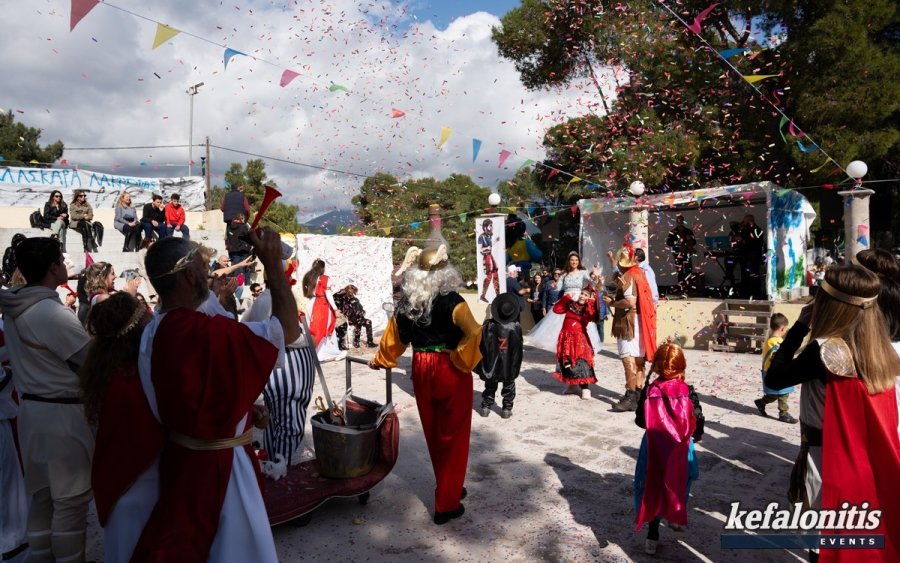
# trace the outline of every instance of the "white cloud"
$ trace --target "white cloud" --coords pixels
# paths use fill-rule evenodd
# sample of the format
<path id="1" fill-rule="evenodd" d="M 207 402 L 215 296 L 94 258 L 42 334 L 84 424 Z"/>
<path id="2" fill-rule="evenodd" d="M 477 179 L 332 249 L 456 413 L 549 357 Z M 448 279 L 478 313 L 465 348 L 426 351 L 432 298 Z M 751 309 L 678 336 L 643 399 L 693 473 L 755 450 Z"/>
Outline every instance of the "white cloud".
<path id="1" fill-rule="evenodd" d="M 402 5 L 385 2 L 365 4 L 349 1 L 299 1 L 281 5 L 252 1 L 234 3 L 116 0 L 118 6 L 274 63 L 237 56 L 222 70 L 222 48 L 183 34 L 150 51 L 156 25 L 101 3 L 69 34 L 69 0 L 14 0 L 6 5 L 5 39 L 0 46 L 5 86 L 0 96 L 0 106 L 25 111 L 16 118 L 44 130 L 43 141 L 61 139 L 70 147 L 187 144 L 190 84 L 205 82 L 195 100 L 194 143 L 208 135 L 215 145 L 369 175 L 383 170 L 400 178 L 468 174 L 487 187 L 511 176 L 524 160 L 542 158 L 541 140 L 546 129 L 567 117 L 597 110 L 598 97 L 590 85 L 553 92 L 527 92 L 510 62 L 500 58 L 490 38 L 491 27 L 500 23 L 495 16 L 481 12 L 457 19 L 445 30 L 437 30 L 430 22 L 410 24 Z M 268 161 L 267 170 L 304 214 L 350 206 L 349 200 L 363 182 L 361 178 Z M 183 168 L 152 169 L 155 163 L 187 163 L 186 148 L 125 151 L 66 152 L 68 161 L 102 165 L 122 164 L 121 170 L 159 176 L 183 173 Z M 249 157 L 213 149 L 213 172 L 220 175 L 233 160 L 243 162 Z M 277 85 L 285 68 L 304 73 L 284 89 Z M 435 148 L 442 125 L 455 131 L 441 151 Z M 472 164 L 472 137 L 484 141 L 477 162 Z M 503 148 L 513 153 L 502 170 L 497 168 L 497 156 Z M 348 87 L 351 93 L 327 91 L 331 81 Z M 404 119 L 390 119 L 393 107 L 406 111 Z M 194 149 L 197 164 L 202 150 Z"/>

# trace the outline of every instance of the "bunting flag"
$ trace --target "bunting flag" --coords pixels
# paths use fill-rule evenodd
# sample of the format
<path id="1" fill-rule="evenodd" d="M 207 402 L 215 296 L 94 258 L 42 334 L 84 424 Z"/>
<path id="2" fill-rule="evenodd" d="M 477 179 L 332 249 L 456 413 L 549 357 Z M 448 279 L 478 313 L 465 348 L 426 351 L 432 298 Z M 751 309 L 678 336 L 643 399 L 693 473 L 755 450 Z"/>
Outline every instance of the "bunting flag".
<path id="1" fill-rule="evenodd" d="M 281 87 L 285 87 L 293 81 L 300 74 L 298 73 L 287 69 L 283 71 L 283 72 L 279 83 Z"/>
<path id="2" fill-rule="evenodd" d="M 447 127 L 441 127 L 441 134 L 440 139 L 437 145 L 439 149 L 443 146 L 452 134 L 452 130 Z"/>
<path id="3" fill-rule="evenodd" d="M 406 115 L 404 111 L 400 110 L 401 109 L 392 108 L 392 113 L 391 117 L 394 118 L 401 118 L 405 116 Z"/>
<path id="4" fill-rule="evenodd" d="M 391 230 L 391 228 L 390 227 L 386 227 L 382 229 L 385 235 L 389 235 Z"/>
<path id="5" fill-rule="evenodd" d="M 503 149 L 499 155 L 498 168 L 501 168 L 505 162 L 511 154 L 511 152 L 507 150 Z"/>
<path id="6" fill-rule="evenodd" d="M 473 138 L 472 143 L 473 154 L 472 159 L 473 164 L 476 160 L 482 144 L 481 140 Z"/>
<path id="7" fill-rule="evenodd" d="M 547 180 L 549 180 L 548 181 L 557 175 L 560 171 L 557 169 L 554 168 L 549 172 Z"/>
<path id="8" fill-rule="evenodd" d="M 720 51 L 719 54 L 723 59 L 728 60 L 729 58 L 739 54 L 744 54 L 748 50 L 744 48 L 735 48 L 733 49 L 728 49 Z"/>
<path id="9" fill-rule="evenodd" d="M 224 54 L 224 69 L 227 70 L 227 66 L 229 62 L 234 56 L 239 55 L 246 56 L 246 54 L 236 50 L 230 48 L 226 48 Z"/>
<path id="10" fill-rule="evenodd" d="M 773 77 L 777 77 L 779 75 L 776 74 L 772 75 L 741 75 L 749 83 L 753 84 L 762 80 Z"/>
<path id="11" fill-rule="evenodd" d="M 701 24 L 708 16 L 718 5 L 718 3 L 714 3 L 699 13 L 691 24 L 687 24 L 687 28 L 696 34 L 699 34 L 701 30 Z"/>
<path id="12" fill-rule="evenodd" d="M 580 177 L 574 176 L 572 178 L 567 184 L 565 189 L 567 190 L 571 184 L 582 181 L 582 179 Z"/>
<path id="13" fill-rule="evenodd" d="M 797 143 L 798 147 L 802 152 L 807 153 L 811 152 L 818 149 L 818 146 L 814 143 L 812 143 L 808 146 L 804 145 L 798 138 Z"/>
<path id="14" fill-rule="evenodd" d="M 155 49 L 180 33 L 181 31 L 164 24 L 158 23 L 152 47 L 152 49 Z"/>
<path id="15" fill-rule="evenodd" d="M 348 92 L 349 94 L 349 90 L 344 86 L 339 84 L 335 84 L 333 83 L 329 88 L 330 93 L 331 92 L 341 91 Z"/>
<path id="16" fill-rule="evenodd" d="M 71 4 L 70 27 L 70 33 L 78 23 L 99 3 L 99 0 L 72 0 Z"/>
<path id="17" fill-rule="evenodd" d="M 534 160 L 528 158 L 525 162 L 518 167 L 517 171 L 522 170 L 522 169 L 527 167 L 534 163 Z"/>
<path id="18" fill-rule="evenodd" d="M 820 171 L 832 160 L 829 156 L 821 165 L 814 169 L 810 170 L 811 173 L 816 173 Z"/>
<path id="19" fill-rule="evenodd" d="M 462 222 L 465 222 L 467 218 L 467 213 L 463 212 L 464 213 L 461 213 L 459 217 Z"/>
<path id="20" fill-rule="evenodd" d="M 783 140 L 784 143 L 787 143 L 787 141 L 783 131 L 785 125 L 789 123 L 790 119 L 786 116 L 782 116 L 779 126 L 779 131 Z"/>

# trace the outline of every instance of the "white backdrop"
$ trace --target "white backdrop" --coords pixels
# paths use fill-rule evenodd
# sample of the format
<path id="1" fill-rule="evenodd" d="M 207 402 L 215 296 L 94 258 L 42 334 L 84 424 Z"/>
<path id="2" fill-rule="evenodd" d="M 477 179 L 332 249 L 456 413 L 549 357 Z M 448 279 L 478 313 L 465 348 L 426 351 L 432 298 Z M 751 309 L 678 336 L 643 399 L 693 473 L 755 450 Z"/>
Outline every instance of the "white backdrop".
<path id="1" fill-rule="evenodd" d="M 480 296 L 483 289 L 485 276 L 484 259 L 481 253 L 482 249 L 479 239 L 483 233 L 483 224 L 485 220 L 490 220 L 492 225 L 492 233 L 493 239 L 491 249 L 491 254 L 498 269 L 499 285 L 499 293 L 504 293 L 506 289 L 506 258 L 505 225 L 506 215 L 483 215 L 476 218 L 475 223 L 475 252 L 477 268 L 477 290 Z M 492 302 L 497 293 L 490 283 L 485 295 L 488 302 Z"/>
<path id="2" fill-rule="evenodd" d="M 347 285 L 352 284 L 358 288 L 358 297 L 373 325 L 373 330 L 382 331 L 387 325 L 387 315 L 381 306 L 385 303 L 392 303 L 393 289 L 391 278 L 393 268 L 392 249 L 393 239 L 384 237 L 358 237 L 297 234 L 297 257 L 299 265 L 296 275 L 300 286 L 303 276 L 315 260 L 321 258 L 326 262 L 325 273 L 329 278 L 331 289 L 335 293 Z"/>
<path id="3" fill-rule="evenodd" d="M 204 209 L 205 199 L 205 181 L 203 177 L 153 178 L 122 176 L 84 170 L 41 168 L 0 167 L 0 206 L 23 206 L 43 208 L 53 190 L 61 191 L 66 202 L 70 202 L 74 190 L 79 189 L 88 192 L 88 200 L 94 208 L 112 208 L 121 193 L 128 190 L 136 207 L 150 201 L 152 193 L 159 193 L 165 197 L 174 193 L 179 193 L 182 206 L 188 211 L 200 211 Z"/>

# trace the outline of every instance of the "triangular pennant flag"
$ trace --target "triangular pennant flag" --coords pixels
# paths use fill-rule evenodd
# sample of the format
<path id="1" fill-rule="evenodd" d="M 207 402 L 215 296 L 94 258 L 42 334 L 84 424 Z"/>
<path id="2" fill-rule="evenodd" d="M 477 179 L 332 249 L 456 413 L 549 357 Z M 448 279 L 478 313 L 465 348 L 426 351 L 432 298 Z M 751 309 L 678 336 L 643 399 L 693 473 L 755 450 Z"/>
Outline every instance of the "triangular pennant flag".
<path id="1" fill-rule="evenodd" d="M 554 168 L 550 170 L 547 180 L 549 180 L 556 176 L 560 171 L 557 169 Z"/>
<path id="2" fill-rule="evenodd" d="M 99 3 L 99 0 L 72 0 L 71 4 L 70 27 L 71 32 L 77 24 Z"/>
<path id="3" fill-rule="evenodd" d="M 447 127 L 441 127 L 441 134 L 440 139 L 437 145 L 437 148 L 442 148 L 442 147 L 452 134 L 452 130 Z"/>
<path id="4" fill-rule="evenodd" d="M 158 23 L 156 32 L 152 47 L 152 49 L 155 49 L 162 44 L 166 42 L 181 32 L 181 31 L 164 24 Z"/>
<path id="5" fill-rule="evenodd" d="M 583 180 L 579 177 L 575 176 L 573 176 L 571 180 L 567 183 L 566 188 L 567 190 L 571 184 Z"/>
<path id="6" fill-rule="evenodd" d="M 687 24 L 687 27 L 696 34 L 699 34 L 701 30 L 701 24 L 715 8 L 719 3 L 714 3 L 699 13 L 695 18 L 692 24 Z"/>
<path id="7" fill-rule="evenodd" d="M 473 138 L 472 143 L 473 153 L 472 160 L 473 164 L 476 160 L 482 144 L 481 140 Z"/>
<path id="8" fill-rule="evenodd" d="M 297 77 L 299 73 L 287 69 L 283 71 L 280 81 L 280 86 L 285 87 Z"/>
<path id="9" fill-rule="evenodd" d="M 814 169 L 810 170 L 811 173 L 816 173 L 823 169 L 831 160 L 831 158 L 827 157 L 823 163 L 821 165 Z"/>
<path id="10" fill-rule="evenodd" d="M 812 152 L 818 148 L 816 144 L 812 143 L 808 146 L 802 144 L 800 140 L 798 138 L 797 143 L 798 147 L 802 152 L 807 153 Z"/>
<path id="11" fill-rule="evenodd" d="M 720 51 L 719 54 L 723 59 L 727 60 L 731 57 L 736 55 L 745 53 L 748 50 L 744 48 L 736 48 L 734 49 L 728 49 Z"/>
<path id="12" fill-rule="evenodd" d="M 506 208 L 509 213 L 515 213 L 516 211 L 516 207 L 512 206 L 510 206 Z"/>
<path id="13" fill-rule="evenodd" d="M 783 131 L 785 124 L 786 124 L 790 121 L 788 117 L 786 116 L 782 116 L 779 126 L 779 131 L 784 142 L 787 143 L 787 141 Z"/>
<path id="14" fill-rule="evenodd" d="M 463 222 L 465 222 L 467 218 L 467 213 L 464 212 L 460 214 L 460 220 Z"/>
<path id="15" fill-rule="evenodd" d="M 245 54 L 239 51 L 230 48 L 226 48 L 224 54 L 224 67 L 227 71 L 227 66 L 229 62 L 234 56 L 239 55 L 246 56 Z"/>
<path id="16" fill-rule="evenodd" d="M 511 152 L 507 150 L 503 149 L 499 155 L 498 168 L 502 167 L 505 162 L 511 154 Z"/>
<path id="17" fill-rule="evenodd" d="M 394 118 L 400 118 L 405 116 L 406 115 L 404 111 L 400 110 L 401 109 L 392 108 L 392 113 L 391 117 Z"/>
<path id="18" fill-rule="evenodd" d="M 743 75 L 742 77 L 748 82 L 752 84 L 771 77 L 776 77 L 779 75 L 776 74 L 772 75 Z"/>
<path id="19" fill-rule="evenodd" d="M 534 163 L 534 160 L 531 159 L 527 159 L 523 164 L 518 167 L 517 171 L 529 166 Z"/>
<path id="20" fill-rule="evenodd" d="M 386 235 L 390 234 L 391 229 L 390 227 L 386 227 L 382 229 L 385 235 Z"/>
<path id="21" fill-rule="evenodd" d="M 333 84 L 329 87 L 329 91 L 332 92 L 340 91 L 349 92 L 349 90 L 345 86 L 338 84 Z"/>

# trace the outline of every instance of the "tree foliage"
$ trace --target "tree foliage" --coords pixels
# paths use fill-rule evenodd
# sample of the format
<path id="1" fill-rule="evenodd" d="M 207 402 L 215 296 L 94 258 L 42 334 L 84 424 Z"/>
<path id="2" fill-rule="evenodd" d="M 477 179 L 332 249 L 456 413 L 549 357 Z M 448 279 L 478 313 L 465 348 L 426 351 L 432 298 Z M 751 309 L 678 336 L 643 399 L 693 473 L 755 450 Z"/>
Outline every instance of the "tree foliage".
<path id="1" fill-rule="evenodd" d="M 423 246 L 430 232 L 428 217 L 429 204 L 436 204 L 440 206 L 442 216 L 451 216 L 442 222 L 442 235 L 447 240 L 452 263 L 460 270 L 465 280 L 474 280 L 476 271 L 473 217 L 485 208 L 490 190 L 476 184 L 466 175 L 454 174 L 442 181 L 431 178 L 425 178 L 401 182 L 392 175 L 380 173 L 365 180 L 358 195 L 352 199 L 358 217 L 366 227 L 378 229 L 373 235 L 394 237 L 399 244 L 394 245 L 394 261 L 399 263 L 410 245 Z M 473 213 L 461 222 L 457 216 L 462 213 Z M 388 228 L 388 232 L 381 231 Z"/>
<path id="2" fill-rule="evenodd" d="M 276 186 L 275 182 L 267 180 L 267 174 L 265 170 L 265 162 L 261 159 L 247 160 L 246 167 L 236 162 L 231 164 L 224 176 L 227 187 L 214 187 L 211 191 L 210 205 L 212 209 L 218 209 L 225 195 L 233 185 L 243 185 L 245 194 L 254 212 L 258 209 L 264 197 L 265 184 Z M 259 226 L 270 226 L 283 233 L 293 233 L 304 232 L 297 219 L 299 209 L 297 205 L 284 204 L 276 200 L 269 206 Z"/>
<path id="3" fill-rule="evenodd" d="M 779 132 L 780 115 L 657 2 L 641 0 L 613 5 L 606 1 L 523 0 L 521 6 L 509 12 L 492 34 L 500 54 L 514 62 L 524 84 L 530 88 L 564 85 L 585 77 L 595 78 L 598 68 L 616 68 L 616 98 L 605 115 L 585 115 L 548 129 L 545 139 L 550 165 L 587 180 L 567 188 L 571 176 L 538 170 L 535 179 L 551 197 L 572 201 L 599 187 L 623 190 L 638 177 L 654 192 L 770 179 L 788 186 L 822 182 L 836 169 L 833 165 L 811 173 L 825 158 L 819 150 L 804 152 L 790 135 L 784 143 Z M 900 142 L 900 50 L 900 10 L 893 0 L 748 0 L 718 5 L 703 23 L 701 35 L 715 51 L 744 47 L 746 51 L 730 59 L 742 75 L 771 74 L 778 76 L 757 83 L 764 97 L 782 109 L 841 165 L 859 157 L 870 163 L 870 170 L 896 169 Z M 674 8 L 687 23 L 710 4 L 708 0 L 685 0 Z M 784 34 L 781 41 L 759 45 L 755 39 L 773 31 Z M 810 148 L 811 141 L 801 138 L 804 148 Z"/>
<path id="4" fill-rule="evenodd" d="M 48 165 L 60 159 L 64 150 L 63 142 L 58 140 L 52 144 L 42 147 L 39 142 L 42 130 L 27 126 L 22 123 L 16 123 L 13 112 L 9 111 L 8 113 L 0 113 L 0 155 L 3 159 L 3 164 L 33 164 Z"/>

